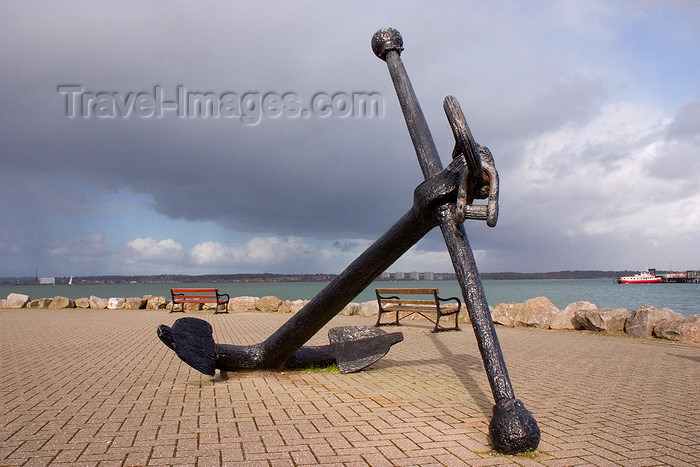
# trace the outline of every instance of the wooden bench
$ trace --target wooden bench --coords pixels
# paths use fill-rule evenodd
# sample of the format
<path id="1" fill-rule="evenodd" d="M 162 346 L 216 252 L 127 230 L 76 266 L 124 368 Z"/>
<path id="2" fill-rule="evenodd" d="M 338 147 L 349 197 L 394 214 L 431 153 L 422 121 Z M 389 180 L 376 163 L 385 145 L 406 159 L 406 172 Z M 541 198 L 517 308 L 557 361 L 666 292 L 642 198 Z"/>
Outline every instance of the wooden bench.
<path id="1" fill-rule="evenodd" d="M 184 306 L 191 303 L 198 304 L 216 304 L 215 313 L 219 313 L 219 306 L 224 305 L 222 313 L 228 313 L 227 308 L 229 298 L 229 294 L 220 294 L 218 288 L 182 288 L 180 289 L 171 289 L 172 305 L 171 312 L 175 312 L 175 306 L 180 303 L 181 307 L 180 312 L 184 312 Z"/>
<path id="2" fill-rule="evenodd" d="M 458 297 L 442 298 L 438 296 L 439 290 L 435 288 L 381 288 L 375 290 L 379 307 L 378 318 L 375 326 L 390 325 L 400 325 L 399 321 L 413 314 L 419 314 L 435 324 L 433 332 L 444 330 L 455 330 L 459 331 L 458 318 L 461 307 L 461 302 Z M 454 327 L 446 328 L 440 326 L 440 319 L 445 316 L 455 315 L 455 322 Z M 400 298 L 400 295 L 433 295 L 432 300 Z M 382 323 L 381 319 L 384 313 L 395 313 L 395 321 L 390 323 Z M 456 301 L 456 303 L 442 304 L 447 301 Z"/>

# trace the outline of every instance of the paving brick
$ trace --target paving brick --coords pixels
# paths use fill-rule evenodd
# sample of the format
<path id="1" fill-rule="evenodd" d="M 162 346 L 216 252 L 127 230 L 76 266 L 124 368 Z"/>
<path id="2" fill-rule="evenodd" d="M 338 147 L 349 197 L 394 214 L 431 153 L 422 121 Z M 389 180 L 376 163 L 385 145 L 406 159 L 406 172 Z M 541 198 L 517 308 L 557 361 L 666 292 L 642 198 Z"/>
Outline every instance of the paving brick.
<path id="1" fill-rule="evenodd" d="M 178 317 L 164 312 L 44 310 L 0 310 L 0 365 L 3 384 L 0 388 L 0 466 L 9 465 L 469 465 L 699 465 L 700 411 L 697 406 L 699 348 L 651 340 L 625 339 L 586 333 L 497 328 L 516 393 L 537 418 L 542 432 L 541 451 L 531 457 L 490 455 L 488 426 L 493 400 L 472 332 L 432 334 L 417 322 L 402 327 L 405 339 L 368 370 L 350 375 L 293 371 L 275 372 L 229 372 L 227 379 L 203 376 L 183 363 L 155 337 L 157 324 L 171 324 Z M 280 314 L 234 313 L 227 315 L 197 315 L 213 324 L 217 342 L 251 344 L 265 339 L 289 317 Z M 371 317 L 335 317 L 329 326 L 373 324 Z M 312 346 L 328 343 L 325 329 L 311 339 Z"/>
<path id="2" fill-rule="evenodd" d="M 555 459 L 551 459 L 547 460 L 544 464 L 551 467 L 560 467 L 558 466 L 564 467 L 582 465 L 587 465 L 587 461 L 583 459 L 577 458 L 557 458 Z"/>

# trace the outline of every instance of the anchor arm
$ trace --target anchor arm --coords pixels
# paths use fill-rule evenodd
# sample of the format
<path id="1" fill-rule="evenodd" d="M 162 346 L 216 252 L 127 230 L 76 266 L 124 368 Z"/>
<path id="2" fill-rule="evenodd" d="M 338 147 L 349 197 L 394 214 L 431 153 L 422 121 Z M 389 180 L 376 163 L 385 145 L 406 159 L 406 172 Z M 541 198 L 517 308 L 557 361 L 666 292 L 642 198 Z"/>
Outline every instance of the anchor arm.
<path id="1" fill-rule="evenodd" d="M 292 354 L 318 331 L 385 270 L 437 225 L 437 221 L 433 214 L 434 207 L 446 202 L 455 202 L 459 184 L 466 166 L 463 158 L 454 160 L 448 167 L 419 185 L 414 192 L 414 203 L 410 210 L 395 223 L 357 258 L 339 275 L 335 278 L 304 307 L 263 343 L 261 360 L 266 368 L 280 368 Z"/>
<path id="2" fill-rule="evenodd" d="M 402 338 L 400 333 L 390 334 L 348 330 L 331 332 L 332 346 L 301 347 L 374 280 L 437 224 L 433 211 L 445 203 L 454 203 L 466 168 L 465 158 L 457 158 L 445 169 L 422 183 L 415 189 L 413 206 L 339 275 L 335 278 L 305 306 L 262 343 L 245 346 L 214 343 L 211 328 L 206 322 L 192 318 L 181 318 L 171 328 L 162 324 L 158 329 L 158 337 L 183 360 L 205 374 L 213 374 L 216 368 L 230 371 L 250 369 L 277 369 L 302 366 L 312 363 L 319 365 L 332 359 L 336 360 L 343 371 L 357 371 L 378 358 Z"/>

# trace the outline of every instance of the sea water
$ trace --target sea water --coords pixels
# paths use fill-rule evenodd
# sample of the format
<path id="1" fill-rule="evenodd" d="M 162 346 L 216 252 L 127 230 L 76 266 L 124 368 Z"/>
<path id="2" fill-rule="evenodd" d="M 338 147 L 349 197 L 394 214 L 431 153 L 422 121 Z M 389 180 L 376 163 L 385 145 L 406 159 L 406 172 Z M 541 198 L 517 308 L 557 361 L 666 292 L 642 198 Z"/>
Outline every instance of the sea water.
<path id="1" fill-rule="evenodd" d="M 500 303 L 522 302 L 528 299 L 542 296 L 546 297 L 557 307 L 563 309 L 570 303 L 577 301 L 588 301 L 600 308 L 624 308 L 631 311 L 645 304 L 669 308 L 685 316 L 700 315 L 700 284 L 615 284 L 612 279 L 573 280 L 486 280 L 482 282 L 489 305 L 494 306 Z M 271 295 L 284 300 L 311 299 L 329 283 L 325 282 L 263 282 L 259 283 L 243 283 L 111 284 L 67 285 L 0 285 L 0 298 L 4 298 L 11 292 L 26 294 L 33 299 L 57 296 L 65 296 L 73 299 L 95 295 L 102 298 L 119 297 L 140 297 L 144 295 L 170 296 L 170 288 L 185 287 L 213 287 L 233 297 L 242 296 L 252 296 L 259 297 Z M 375 281 L 352 301 L 361 302 L 375 299 L 374 289 L 394 287 L 415 288 L 439 288 L 441 297 L 446 298 L 454 296 L 462 297 L 457 281 Z"/>

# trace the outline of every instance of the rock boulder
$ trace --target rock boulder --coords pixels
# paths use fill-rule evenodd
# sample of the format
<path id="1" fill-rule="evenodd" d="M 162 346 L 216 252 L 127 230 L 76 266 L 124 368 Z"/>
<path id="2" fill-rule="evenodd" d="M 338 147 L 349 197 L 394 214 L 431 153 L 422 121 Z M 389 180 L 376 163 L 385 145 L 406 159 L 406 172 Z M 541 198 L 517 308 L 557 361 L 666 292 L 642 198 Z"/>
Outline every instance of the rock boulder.
<path id="1" fill-rule="evenodd" d="M 514 317 L 516 327 L 535 327 L 541 329 L 549 329 L 551 319 L 560 311 L 545 297 L 538 297 L 525 301 L 519 311 Z"/>
<path id="2" fill-rule="evenodd" d="M 86 309 L 90 308 L 90 300 L 87 298 L 79 298 L 74 300 L 75 307 L 78 308 L 82 309 Z"/>
<path id="3" fill-rule="evenodd" d="M 123 308 L 129 310 L 133 310 L 144 309 L 146 305 L 146 299 L 137 297 L 133 297 L 131 298 L 126 298 Z"/>
<path id="4" fill-rule="evenodd" d="M 24 308 L 30 301 L 30 297 L 27 295 L 15 293 L 10 293 L 4 302 L 3 308 L 17 309 Z"/>
<path id="5" fill-rule="evenodd" d="M 373 301 L 368 301 L 360 303 L 357 308 L 355 314 L 362 316 L 377 316 L 379 309 L 378 304 L 376 300 L 371 300 Z"/>
<path id="6" fill-rule="evenodd" d="M 625 332 L 631 336 L 636 337 L 651 337 L 654 329 L 658 324 L 665 320 L 674 321 L 684 318 L 680 313 L 677 313 L 668 308 L 662 308 L 649 305 L 644 305 L 639 308 L 631 312 L 625 325 Z"/>
<path id="7" fill-rule="evenodd" d="M 202 310 L 203 307 L 201 303 L 188 303 L 184 304 L 184 311 L 187 312 L 194 312 Z M 181 304 L 177 304 L 174 308 L 178 311 L 182 310 L 183 305 Z"/>
<path id="8" fill-rule="evenodd" d="M 114 310 L 119 309 L 123 309 L 126 301 L 126 298 L 116 297 L 112 297 L 108 299 L 107 309 Z"/>
<path id="9" fill-rule="evenodd" d="M 272 312 L 277 312 L 283 300 L 273 296 L 265 296 L 256 301 L 255 306 L 256 311 L 269 313 Z"/>
<path id="10" fill-rule="evenodd" d="M 522 303 L 501 303 L 492 309 L 492 318 L 494 323 L 509 327 L 515 327 L 515 318 L 520 312 L 524 304 Z"/>
<path id="11" fill-rule="evenodd" d="M 90 309 L 106 309 L 108 304 L 108 299 L 102 298 L 95 296 L 91 296 L 89 299 Z"/>
<path id="12" fill-rule="evenodd" d="M 350 302 L 340 311 L 339 315 L 351 316 L 357 313 L 358 308 L 359 304 L 355 302 Z"/>
<path id="13" fill-rule="evenodd" d="M 41 299 L 32 300 L 25 306 L 28 308 L 39 308 L 44 309 L 49 307 L 51 303 L 52 299 L 48 298 L 39 298 Z"/>
<path id="14" fill-rule="evenodd" d="M 660 338 L 677 341 L 688 344 L 700 345 L 700 316 L 696 316 L 689 317 L 676 320 L 669 320 L 660 322 L 653 330 L 653 335 Z"/>
<path id="15" fill-rule="evenodd" d="M 67 297 L 59 296 L 55 296 L 51 301 L 50 307 L 53 308 L 58 309 L 75 308 L 74 300 L 70 299 Z"/>
<path id="16" fill-rule="evenodd" d="M 458 321 L 459 323 L 470 324 L 471 322 L 467 308 L 465 304 L 463 302 L 459 315 Z M 490 306 L 489 305 L 489 309 L 490 313 L 493 313 L 494 308 Z"/>
<path id="17" fill-rule="evenodd" d="M 567 326 L 569 319 L 574 329 L 580 330 L 584 328 L 579 323 L 575 316 L 577 311 L 590 310 L 594 310 L 598 307 L 594 304 L 586 301 L 579 301 L 569 304 L 562 312 L 562 313 L 555 318 L 555 326 L 565 326 L 560 328 L 550 327 L 553 329 L 572 329 Z"/>
<path id="18" fill-rule="evenodd" d="M 255 303 L 258 299 L 258 297 L 244 296 L 236 297 L 230 299 L 228 307 L 228 312 L 247 312 L 256 310 Z"/>
<path id="19" fill-rule="evenodd" d="M 550 329 L 555 330 L 576 330 L 575 318 L 575 314 L 573 311 L 566 309 L 562 310 L 558 310 L 550 319 Z"/>
<path id="20" fill-rule="evenodd" d="M 304 307 L 310 300 L 284 300 L 280 305 L 278 309 L 278 313 L 296 313 Z"/>
<path id="21" fill-rule="evenodd" d="M 578 326 L 586 330 L 601 332 L 615 332 L 623 330 L 628 316 L 628 311 L 625 309 L 598 308 L 589 310 L 579 310 L 575 312 L 575 316 Z"/>
<path id="22" fill-rule="evenodd" d="M 164 296 L 148 296 L 146 303 L 146 310 L 160 310 L 166 308 L 167 301 Z"/>

